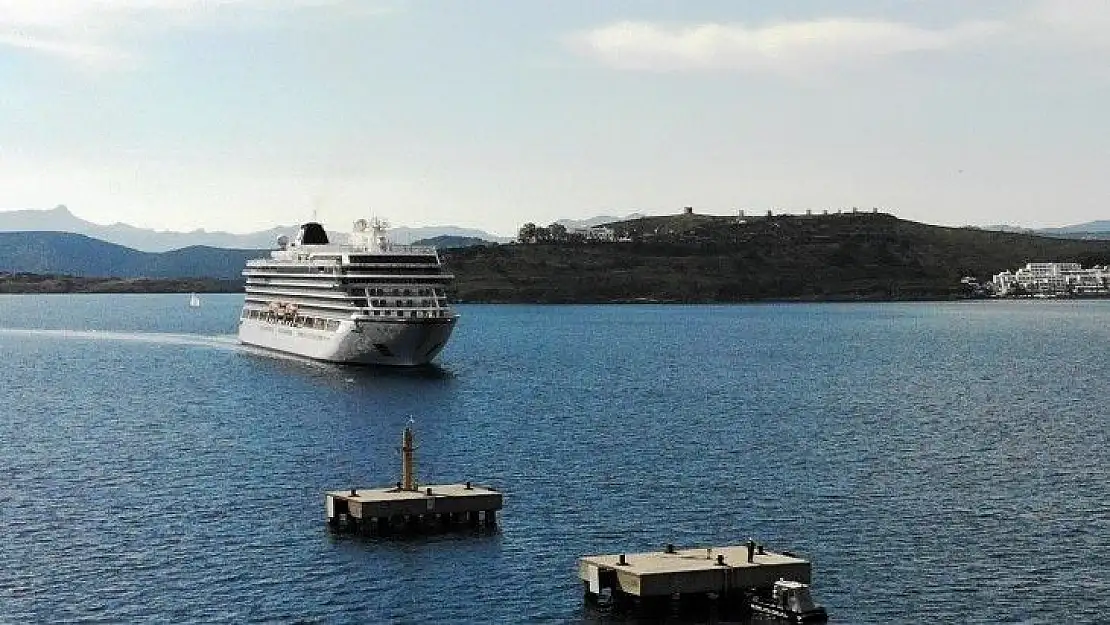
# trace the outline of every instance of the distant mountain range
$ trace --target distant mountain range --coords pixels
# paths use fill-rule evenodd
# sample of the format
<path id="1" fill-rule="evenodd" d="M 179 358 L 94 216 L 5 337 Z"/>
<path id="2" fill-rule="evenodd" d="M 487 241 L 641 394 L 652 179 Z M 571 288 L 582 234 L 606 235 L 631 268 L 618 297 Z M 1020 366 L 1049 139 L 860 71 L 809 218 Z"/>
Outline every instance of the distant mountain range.
<path id="1" fill-rule="evenodd" d="M 1077 224 L 1052 228 L 1032 229 L 1006 225 L 994 225 L 982 227 L 985 230 L 990 230 L 1006 232 L 1028 233 L 1061 238 L 1096 240 L 1110 240 L 1110 220 L 1099 220 Z"/>
<path id="2" fill-rule="evenodd" d="M 238 250 L 272 249 L 278 236 L 295 234 L 298 225 L 285 226 L 244 234 L 199 229 L 189 232 L 162 231 L 137 227 L 122 223 L 102 226 L 77 217 L 63 204 L 52 209 L 0 211 L 0 232 L 61 232 L 79 234 L 140 251 L 155 253 L 197 246 Z M 502 237 L 482 230 L 449 225 L 411 228 L 399 227 L 390 229 L 390 238 L 399 243 L 430 243 L 442 248 L 494 242 L 502 243 L 512 241 L 513 237 Z M 983 226 L 983 230 L 1030 233 L 1063 238 L 1090 239 L 1110 239 L 1110 220 L 1101 220 L 1054 228 L 1032 229 L 1008 225 Z M 583 219 L 560 219 L 555 222 L 569 228 L 586 228 L 603 224 L 643 218 L 639 212 L 621 217 L 606 215 Z M 344 240 L 346 229 L 328 231 L 337 240 Z"/>
<path id="3" fill-rule="evenodd" d="M 147 252 L 100 240 L 81 233 L 33 231 L 0 232 L 0 273 L 74 276 L 85 278 L 137 278 L 170 279 L 203 278 L 240 282 L 242 270 L 248 259 L 266 255 L 266 249 L 239 249 L 197 245 L 160 252 Z M 441 235 L 413 242 L 445 249 L 490 244 L 487 240 L 476 237 Z"/>
<path id="4" fill-rule="evenodd" d="M 492 242 L 488 240 L 476 237 L 470 237 L 442 235 L 424 239 L 417 240 L 412 242 L 413 245 L 424 246 L 431 246 L 441 250 L 491 244 Z"/>
<path id="5" fill-rule="evenodd" d="M 64 232 L 79 234 L 145 252 L 162 252 L 196 246 L 231 249 L 271 249 L 279 235 L 293 235 L 298 226 L 283 226 L 246 234 L 238 234 L 216 231 L 195 230 L 191 232 L 174 232 L 139 228 L 126 224 L 101 225 L 86 221 L 76 216 L 64 205 L 50 210 L 20 210 L 0 212 L 0 232 Z M 395 242 L 408 243 L 439 236 L 465 237 L 494 242 L 505 242 L 511 239 L 491 234 L 481 230 L 450 226 L 410 228 L 402 227 L 390 229 L 390 236 Z M 340 240 L 345 236 L 346 230 L 329 233 Z"/>
<path id="6" fill-rule="evenodd" d="M 1055 228 L 1048 228 L 1039 230 L 1038 232 L 1047 233 L 1093 233 L 1110 234 L 1110 220 L 1098 220 L 1074 225 Z"/>
<path id="7" fill-rule="evenodd" d="M 581 220 L 567 219 L 560 219 L 555 222 L 569 229 L 576 228 L 588 228 L 601 225 L 641 218 L 646 216 L 640 213 L 632 213 L 624 217 L 606 216 L 599 216 Z"/>
<path id="8" fill-rule="evenodd" d="M 78 234 L 58 232 L 19 232 L 15 233 L 0 233 L 0 272 L 89 277 L 144 278 L 194 278 L 199 277 L 232 280 L 239 280 L 247 259 L 261 256 L 261 251 L 194 246 L 158 253 L 143 252 Z"/>

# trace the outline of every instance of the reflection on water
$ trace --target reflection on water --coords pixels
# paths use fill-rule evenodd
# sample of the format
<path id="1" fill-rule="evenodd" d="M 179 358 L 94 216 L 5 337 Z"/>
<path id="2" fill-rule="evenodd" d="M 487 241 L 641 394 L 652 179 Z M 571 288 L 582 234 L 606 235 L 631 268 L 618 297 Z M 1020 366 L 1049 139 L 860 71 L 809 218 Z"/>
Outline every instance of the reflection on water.
<path id="1" fill-rule="evenodd" d="M 267 367 L 279 372 L 290 375 L 303 375 L 328 385 L 354 384 L 358 385 L 378 383 L 385 380 L 443 381 L 453 379 L 456 375 L 448 368 L 436 363 L 411 367 L 398 367 L 374 365 L 354 365 L 330 363 L 247 345 L 239 345 L 242 355 L 261 367 Z"/>

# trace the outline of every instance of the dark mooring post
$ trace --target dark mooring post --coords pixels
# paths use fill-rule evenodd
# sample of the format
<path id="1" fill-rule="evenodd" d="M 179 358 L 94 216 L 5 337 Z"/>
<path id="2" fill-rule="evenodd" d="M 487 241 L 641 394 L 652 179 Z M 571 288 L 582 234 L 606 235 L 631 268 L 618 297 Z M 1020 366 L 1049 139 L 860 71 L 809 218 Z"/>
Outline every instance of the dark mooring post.
<path id="1" fill-rule="evenodd" d="M 402 436 L 402 444 L 401 448 L 402 456 L 402 470 L 401 489 L 407 491 L 412 491 L 416 490 L 414 473 L 414 453 L 415 449 L 412 428 L 407 426 L 404 430 Z"/>

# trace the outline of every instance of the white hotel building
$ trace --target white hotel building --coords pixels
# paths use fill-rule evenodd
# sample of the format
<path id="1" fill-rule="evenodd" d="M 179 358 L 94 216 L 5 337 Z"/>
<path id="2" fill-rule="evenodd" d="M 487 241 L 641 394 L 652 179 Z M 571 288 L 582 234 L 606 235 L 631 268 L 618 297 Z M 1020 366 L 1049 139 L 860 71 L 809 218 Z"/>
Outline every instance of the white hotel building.
<path id="1" fill-rule="evenodd" d="M 1013 295 L 1017 291 L 1033 295 L 1083 295 L 1110 294 L 1110 267 L 1100 266 L 1085 269 L 1076 263 L 1029 263 L 1015 272 L 1005 271 L 994 276 L 993 281 L 995 293 L 999 296 Z"/>

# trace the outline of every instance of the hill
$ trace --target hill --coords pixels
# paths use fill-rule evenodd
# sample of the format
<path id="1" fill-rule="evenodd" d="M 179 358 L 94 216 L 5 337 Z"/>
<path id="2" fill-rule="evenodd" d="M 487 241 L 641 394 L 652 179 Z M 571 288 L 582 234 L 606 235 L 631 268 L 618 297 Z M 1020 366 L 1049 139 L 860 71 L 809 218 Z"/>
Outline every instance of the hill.
<path id="1" fill-rule="evenodd" d="M 65 206 L 60 205 L 51 210 L 26 210 L 0 211 L 0 232 L 48 231 L 81 234 L 103 241 L 147 252 L 160 252 L 197 246 L 233 249 L 270 249 L 280 235 L 295 235 L 298 226 L 280 226 L 256 232 L 241 234 L 217 231 L 196 230 L 189 232 L 162 231 L 140 228 L 122 223 L 102 225 L 87 221 L 75 215 Z M 448 225 L 411 228 L 401 227 L 390 230 L 391 236 L 399 243 L 438 236 L 475 237 L 489 242 L 509 240 L 480 230 Z M 343 226 L 342 232 L 333 231 L 332 236 L 343 240 L 350 224 L 329 224 L 329 226 Z"/>
<path id="2" fill-rule="evenodd" d="M 1074 233 L 1078 234 L 1093 233 L 1110 234 L 1110 220 L 1099 220 L 1055 228 L 1048 228 L 1039 230 L 1039 232 L 1050 233 Z"/>
<path id="3" fill-rule="evenodd" d="M 619 301 L 732 302 L 766 300 L 873 300 L 948 299 L 966 296 L 958 282 L 964 275 L 986 280 L 998 272 L 1036 261 L 1075 261 L 1085 265 L 1110 264 L 1110 241 L 1085 241 L 965 228 L 950 228 L 905 221 L 886 214 L 852 213 L 821 216 L 785 216 L 746 218 L 688 215 L 641 218 L 614 224 L 619 235 L 633 239 L 628 242 L 505 245 L 449 250 L 444 256 L 452 272 L 458 277 L 457 296 L 460 301 L 489 302 L 602 302 Z"/>
<path id="4" fill-rule="evenodd" d="M 1035 229 L 1025 228 L 1008 225 L 996 225 L 986 226 L 982 229 L 1009 232 L 1016 232 L 1064 238 L 1095 240 L 1110 240 L 1110 220 L 1099 220 L 1060 227 Z"/>
<path id="5" fill-rule="evenodd" d="M 60 275 L 15 274 L 0 272 L 0 293 L 34 293 L 45 294 L 68 293 L 205 293 L 217 292 L 222 293 L 241 291 L 242 287 L 241 280 L 221 280 L 201 278 L 189 279 L 110 278 L 77 277 Z"/>
<path id="6" fill-rule="evenodd" d="M 161 253 L 143 252 L 78 234 L 58 232 L 19 232 L 15 233 L 0 233 L 0 272 L 85 277 L 142 278 L 209 278 L 238 281 L 246 260 L 260 255 L 260 251 L 214 248 L 197 246 Z"/>
<path id="7" fill-rule="evenodd" d="M 420 246 L 431 246 L 441 250 L 453 248 L 468 247 L 478 245 L 488 245 L 492 242 L 481 238 L 473 237 L 454 236 L 442 235 L 425 239 L 421 239 L 413 242 L 413 245 Z"/>
<path id="8" fill-rule="evenodd" d="M 456 298 L 465 302 L 594 302 L 639 301 L 694 302 L 945 299 L 967 297 L 959 279 L 970 275 L 986 281 L 995 273 L 1037 261 L 1072 261 L 1086 266 L 1110 264 L 1110 241 L 1064 239 L 1028 234 L 933 226 L 899 219 L 884 214 L 850 213 L 841 215 L 760 217 L 744 219 L 697 214 L 629 219 L 612 225 L 622 242 L 552 242 L 532 244 L 477 245 L 442 250 L 442 256 L 457 279 Z M 85 290 L 236 290 L 242 287 L 240 272 L 247 259 L 260 255 L 259 251 L 196 247 L 160 253 L 142 252 L 80 235 L 52 232 L 0 233 L 0 272 L 24 276 L 7 276 L 4 289 L 58 292 Z M 139 279 L 179 281 L 167 286 Z M 204 284 L 180 280 L 207 279 Z"/>
<path id="9" fill-rule="evenodd" d="M 590 218 L 578 220 L 572 219 L 560 219 L 555 222 L 569 229 L 594 227 L 615 222 L 625 221 L 645 217 L 645 215 L 638 213 L 632 213 L 623 218 L 612 216 L 597 216 Z"/>
<path id="10" fill-rule="evenodd" d="M 1044 235 L 1064 238 L 1072 238 L 1092 240 L 1110 240 L 1110 221 L 1105 220 L 1089 222 L 1056 228 L 1047 228 L 1038 230 L 1037 232 Z"/>

